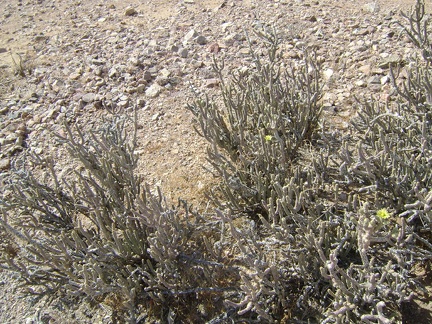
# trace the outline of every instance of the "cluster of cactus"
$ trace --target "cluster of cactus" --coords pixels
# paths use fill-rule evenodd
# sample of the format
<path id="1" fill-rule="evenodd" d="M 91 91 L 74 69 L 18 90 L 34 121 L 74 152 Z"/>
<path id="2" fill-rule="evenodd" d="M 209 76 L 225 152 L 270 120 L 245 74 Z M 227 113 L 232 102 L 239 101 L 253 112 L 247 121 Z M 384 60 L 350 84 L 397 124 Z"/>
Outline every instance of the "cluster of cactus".
<path id="1" fill-rule="evenodd" d="M 249 36 L 251 62 L 249 66 L 244 66 L 230 72 L 230 77 L 228 81 L 223 74 L 223 62 L 214 61 L 213 68 L 219 76 L 221 87 L 222 107 L 205 95 L 197 94 L 196 100 L 187 106 L 197 118 L 200 126 L 200 133 L 210 142 L 209 161 L 218 173 L 223 176 L 223 185 L 219 188 L 224 198 L 224 203 L 234 212 L 248 212 L 251 216 L 260 213 L 266 218 L 266 212 L 262 203 L 270 197 L 273 184 L 277 183 L 284 186 L 295 171 L 295 162 L 300 156 L 301 148 L 311 139 L 318 126 L 321 110 L 318 103 L 321 96 L 320 73 L 314 51 L 305 50 L 303 65 L 289 67 L 283 66 L 280 53 L 278 49 L 280 41 L 275 30 L 257 31 L 257 35 L 266 43 L 267 57 L 262 58 L 260 53 L 255 51 Z"/>
<path id="2" fill-rule="evenodd" d="M 216 250 L 204 249 L 199 246 L 206 246 L 203 237 L 210 226 L 199 214 L 191 212 L 185 202 L 179 202 L 178 208 L 170 207 L 160 191 L 153 192 L 136 174 L 137 157 L 135 153 L 136 137 L 128 138 L 126 128 L 137 128 L 118 116 L 98 130 L 84 135 L 78 127 L 74 132 L 66 123 L 66 136 L 58 138 L 66 146 L 73 161 L 78 164 L 73 173 L 60 178 L 52 161 L 34 156 L 28 157 L 33 169 L 46 170 L 44 183 L 34 176 L 34 172 L 22 170 L 7 178 L 1 202 L 2 217 L 0 223 L 8 236 L 4 239 L 1 257 L 1 268 L 19 273 L 29 292 L 43 296 L 59 293 L 71 296 L 83 296 L 112 307 L 117 316 L 125 316 L 134 323 L 153 314 L 174 312 L 177 307 L 191 316 L 198 303 L 215 309 L 216 301 L 206 303 L 196 297 L 209 294 L 220 295 L 229 290 L 230 284 L 226 274 L 232 271 L 218 261 Z M 150 304 L 154 306 L 143 313 L 142 306 Z M 211 237 L 206 244 L 211 247 Z M 212 313 L 207 309 L 203 308 L 203 312 Z M 186 314 L 175 314 L 180 318 Z"/>
<path id="3" fill-rule="evenodd" d="M 413 42 L 421 48 L 427 66 L 419 63 L 402 85 L 393 78 L 398 97 L 384 106 L 373 100 L 359 100 L 357 117 L 353 119 L 349 137 L 336 137 L 321 126 L 319 101 L 321 85 L 319 66 L 313 56 L 306 55 L 296 73 L 289 73 L 277 53 L 279 42 L 275 33 L 271 32 L 263 37 L 267 46 L 267 59 L 263 59 L 251 49 L 252 65 L 226 78 L 220 71 L 222 64 L 213 64 L 221 79 L 222 105 L 199 94 L 189 108 L 195 115 L 200 126 L 199 132 L 210 142 L 209 160 L 222 180 L 215 201 L 228 223 L 244 264 L 240 272 L 242 292 L 229 302 L 242 315 L 253 313 L 257 320 L 275 321 L 285 318 L 343 323 L 360 321 L 389 323 L 401 320 L 401 306 L 412 298 L 414 285 L 409 271 L 415 263 L 430 259 L 431 253 L 432 142 L 431 86 L 428 23 L 423 3 L 419 0 L 411 15 L 404 14 L 409 23 L 406 32 Z M 244 221 L 246 229 L 240 230 L 235 219 L 243 216 L 253 222 Z M 398 67 L 392 67 L 393 77 Z"/>
<path id="4" fill-rule="evenodd" d="M 273 29 L 257 30 L 254 39 L 247 37 L 250 47 L 250 63 L 226 76 L 223 62 L 214 60 L 214 68 L 220 79 L 221 97 L 215 100 L 199 92 L 188 108 L 196 117 L 199 133 L 209 141 L 208 159 L 221 181 L 211 196 L 216 209 L 210 217 L 189 209 L 186 202 L 180 200 L 178 207 L 170 207 L 160 190 L 153 191 L 136 174 L 136 138 L 126 136 L 125 124 L 134 120 L 118 116 L 100 130 L 84 134 L 66 125 L 66 136 L 59 137 L 81 168 L 72 175 L 60 177 L 51 160 L 32 157 L 33 169 L 46 170 L 47 182 L 42 182 L 28 170 L 9 175 L 0 203 L 2 235 L 1 268 L 18 272 L 33 293 L 44 294 L 56 292 L 87 297 L 114 307 L 116 312 L 128 315 L 130 322 L 149 321 L 155 317 L 167 322 L 182 321 L 221 323 L 238 321 L 251 322 L 393 323 L 402 321 L 402 305 L 412 298 L 417 287 L 410 273 L 416 263 L 432 259 L 432 115 L 431 52 L 423 1 L 419 0 L 411 14 L 405 14 L 407 36 L 421 49 L 425 63 L 419 62 L 403 84 L 393 78 L 397 97 L 383 105 L 371 100 L 358 100 L 358 115 L 352 121 L 351 137 L 331 135 L 321 121 L 321 71 L 313 49 L 304 48 L 303 58 L 291 67 L 285 65 L 279 51 L 281 40 Z M 265 56 L 254 47 L 260 40 L 264 42 Z M 395 76 L 398 67 L 392 67 Z"/>

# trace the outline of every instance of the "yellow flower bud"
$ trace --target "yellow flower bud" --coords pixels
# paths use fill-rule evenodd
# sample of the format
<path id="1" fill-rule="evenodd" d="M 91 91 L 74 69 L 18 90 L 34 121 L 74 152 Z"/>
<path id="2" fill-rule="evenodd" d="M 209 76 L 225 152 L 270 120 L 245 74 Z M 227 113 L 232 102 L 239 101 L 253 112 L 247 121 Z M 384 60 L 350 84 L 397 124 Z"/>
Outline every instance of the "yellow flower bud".
<path id="1" fill-rule="evenodd" d="M 387 209 L 383 208 L 383 209 L 378 210 L 376 214 L 377 217 L 381 219 L 387 219 L 391 216 L 389 212 L 388 213 Z"/>

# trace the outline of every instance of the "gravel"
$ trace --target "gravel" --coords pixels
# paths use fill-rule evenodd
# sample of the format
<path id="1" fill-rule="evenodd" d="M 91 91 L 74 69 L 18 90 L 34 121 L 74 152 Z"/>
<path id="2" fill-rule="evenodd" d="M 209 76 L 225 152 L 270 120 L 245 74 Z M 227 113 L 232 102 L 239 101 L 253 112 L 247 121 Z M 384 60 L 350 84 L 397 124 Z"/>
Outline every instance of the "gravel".
<path id="1" fill-rule="evenodd" d="M 13 168 L 15 160 L 27 150 L 52 154 L 59 167 L 69 163 L 53 138 L 52 132 L 61 133 L 64 122 L 86 125 L 97 125 L 104 121 L 107 106 L 129 114 L 132 107 L 138 108 L 140 171 L 149 183 L 162 185 L 167 196 L 187 198 L 198 205 L 206 187 L 214 183 L 211 175 L 201 169 L 205 159 L 205 143 L 193 130 L 190 113 L 183 107 L 191 97 L 190 86 L 217 94 L 219 83 L 212 69 L 213 57 L 225 60 L 225 72 L 246 65 L 249 51 L 246 31 L 257 51 L 261 50 L 252 29 L 264 26 L 276 26 L 282 38 L 280 50 L 286 66 L 300 64 L 303 46 L 314 47 L 323 70 L 325 118 L 340 130 L 346 129 L 350 118 L 355 113 L 354 98 L 375 95 L 383 103 L 391 98 L 393 92 L 388 69 L 398 63 L 403 65 L 400 75 L 401 81 L 406 73 L 405 69 L 415 58 L 416 51 L 405 37 L 400 37 L 400 28 L 396 23 L 400 18 L 397 5 L 357 0 L 342 3 L 334 0 L 310 1 L 306 0 L 192 1 L 99 1 L 93 2 L 65 0 L 60 2 L 0 0 L 0 7 L 4 8 L 0 25 L 0 177 Z M 21 303 L 30 303 L 29 299 L 17 299 L 11 289 L 14 279 L 8 277 L 0 287 L 7 302 L 0 307 L 0 322 L 34 322 L 35 308 L 29 307 L 20 308 Z M 79 323 L 106 322 L 106 309 L 100 309 L 90 316 L 81 314 Z M 16 58 L 21 57 L 25 70 L 25 77 L 14 75 L 18 67 L 10 60 L 11 55 Z M 52 307 L 45 311 L 51 317 L 57 316 Z M 407 1 L 399 1 L 405 8 Z"/>

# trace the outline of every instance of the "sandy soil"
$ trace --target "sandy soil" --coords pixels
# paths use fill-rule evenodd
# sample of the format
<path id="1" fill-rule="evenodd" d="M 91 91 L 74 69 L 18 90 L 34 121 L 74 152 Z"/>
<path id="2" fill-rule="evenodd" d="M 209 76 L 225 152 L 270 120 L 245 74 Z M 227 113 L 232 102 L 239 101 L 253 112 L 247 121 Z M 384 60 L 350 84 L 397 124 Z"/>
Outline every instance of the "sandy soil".
<path id="1" fill-rule="evenodd" d="M 206 208 L 205 193 L 218 181 L 204 169 L 206 142 L 194 132 L 192 114 L 184 107 L 191 99 L 190 84 L 216 94 L 217 88 L 206 88 L 206 81 L 212 78 L 210 44 L 218 43 L 225 58 L 233 65 L 240 64 L 242 44 L 227 42 L 230 35 L 242 32 L 241 27 L 249 28 L 257 20 L 284 26 L 289 24 L 304 27 L 304 34 L 322 47 L 320 53 L 325 59 L 325 69 L 331 69 L 346 86 L 337 88 L 330 81 L 327 89 L 329 102 L 326 110 L 327 118 L 343 131 L 347 120 L 353 115 L 351 94 L 362 94 L 371 90 L 354 84 L 354 78 L 363 77 L 366 83 L 369 75 L 360 75 L 363 67 L 376 64 L 380 59 L 380 51 L 366 51 L 363 58 L 354 60 L 357 42 L 380 41 L 388 27 L 385 16 L 393 16 L 413 6 L 413 1 L 403 0 L 366 1 L 300 0 L 205 0 L 183 1 L 155 0 L 151 1 L 131 0 L 124 1 L 110 0 L 83 1 L 79 0 L 50 1 L 38 0 L 0 0 L 0 98 L 4 103 L 1 107 L 1 126 L 4 138 L 22 124 L 27 128 L 26 148 L 54 155 L 59 167 L 68 163 L 47 137 L 46 127 L 60 132 L 60 115 L 71 116 L 81 123 L 97 124 L 104 114 L 102 109 L 83 103 L 83 94 L 96 92 L 92 84 L 99 80 L 94 64 L 87 63 L 88 58 L 104 60 L 114 66 L 137 56 L 141 61 L 133 71 L 122 70 L 96 91 L 104 98 L 112 97 L 116 104 L 127 101 L 126 110 L 134 106 L 139 108 L 139 171 L 151 185 L 160 185 L 168 197 L 174 201 L 179 197 L 187 199 L 202 210 Z M 106 323 L 110 322 L 108 310 L 101 309 L 94 315 L 83 305 L 75 305 L 75 315 L 64 315 L 61 309 L 41 310 L 39 304 L 33 299 L 17 297 L 16 282 L 8 273 L 0 272 L 1 279 L 0 322 L 5 323 Z M 164 85 L 161 93 L 153 97 L 144 92 L 163 74 L 164 68 L 169 71 L 170 86 Z M 412 46 L 397 45 L 396 36 L 385 43 L 387 54 L 397 53 L 407 58 L 413 50 Z M 183 44 L 185 35 L 193 28 L 208 39 L 205 46 Z M 426 298 L 423 309 L 413 308 L 412 315 L 418 323 L 426 323 L 423 314 L 430 310 L 430 300 Z M 148 70 L 152 75 L 142 91 L 127 92 L 129 87 L 139 88 L 140 78 L 130 79 Z M 187 59 L 167 49 L 172 43 L 190 49 Z M 13 161 L 18 153 L 6 153 L 7 145 L 0 148 L 2 160 Z M 112 52 L 107 44 L 114 37 L 124 37 L 124 42 L 112 43 Z M 379 26 L 371 35 L 356 32 L 365 30 L 370 26 Z M 20 69 L 20 63 L 30 71 L 23 76 L 13 73 Z M 379 90 L 390 94 L 390 87 L 384 84 Z M 125 15 L 127 8 L 135 8 L 136 14 Z M 344 56 L 344 50 L 353 52 L 352 56 Z M 370 11 L 364 5 L 369 5 L 377 9 Z M 120 91 L 127 98 L 121 101 Z M 35 92 L 39 101 L 33 100 Z M 414 323 L 410 318 L 405 323 Z"/>

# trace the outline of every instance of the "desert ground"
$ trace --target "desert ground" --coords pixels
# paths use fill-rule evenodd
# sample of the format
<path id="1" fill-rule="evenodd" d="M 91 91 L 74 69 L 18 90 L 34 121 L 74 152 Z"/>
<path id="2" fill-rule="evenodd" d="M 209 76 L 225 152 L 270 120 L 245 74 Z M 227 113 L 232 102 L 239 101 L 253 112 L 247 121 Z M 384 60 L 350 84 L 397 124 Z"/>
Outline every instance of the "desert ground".
<path id="1" fill-rule="evenodd" d="M 129 0 L 125 1 L 107 0 L 52 0 L 0 0 L 0 184 L 3 175 L 17 167 L 14 161 L 26 151 L 52 156 L 58 169 L 74 168 L 51 136 L 52 132 L 62 132 L 62 122 L 67 120 L 86 127 L 96 127 L 106 116 L 106 105 L 129 114 L 136 108 L 138 118 L 139 172 L 150 185 L 161 187 L 169 199 L 185 198 L 201 211 L 207 208 L 206 193 L 217 181 L 206 168 L 206 142 L 194 130 L 194 117 L 185 107 L 192 98 L 192 87 L 213 95 L 219 94 L 217 77 L 211 67 L 213 57 L 225 60 L 228 73 L 230 68 L 241 66 L 249 49 L 244 35 L 260 24 L 275 26 L 285 40 L 282 51 L 287 64 L 296 60 L 296 50 L 304 44 L 316 46 L 326 83 L 322 100 L 326 120 L 340 132 L 345 131 L 351 117 L 355 115 L 355 97 L 374 96 L 383 103 L 393 94 L 389 79 L 389 62 L 412 61 L 417 51 L 402 33 L 396 22 L 401 20 L 400 11 L 410 9 L 415 1 L 401 0 L 357 0 L 347 1 L 325 0 Z M 15 275 L 0 270 L 0 323 L 110 323 L 110 309 L 101 307 L 96 311 L 82 302 L 63 310 L 55 302 L 48 308 L 34 298 L 21 296 Z M 421 306 L 432 311 L 430 303 Z M 420 315 L 416 323 L 425 323 Z"/>

